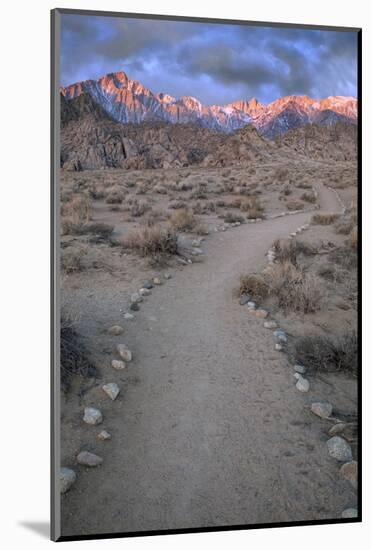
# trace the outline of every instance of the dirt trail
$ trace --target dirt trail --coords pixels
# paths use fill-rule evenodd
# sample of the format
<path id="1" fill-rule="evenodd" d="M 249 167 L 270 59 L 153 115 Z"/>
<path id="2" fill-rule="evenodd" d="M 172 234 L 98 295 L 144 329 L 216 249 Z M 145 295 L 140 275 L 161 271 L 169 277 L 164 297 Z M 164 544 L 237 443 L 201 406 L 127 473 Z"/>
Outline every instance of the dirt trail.
<path id="1" fill-rule="evenodd" d="M 266 261 L 264 255 L 275 238 L 285 237 L 312 217 L 306 213 L 239 227 L 224 233 L 214 233 L 204 244 L 204 261 L 178 272 L 160 288 L 155 288 L 137 313 L 135 321 L 127 323 L 125 336 L 116 340 L 126 342 L 134 352 L 134 360 L 122 375 L 109 368 L 103 372 L 104 380 L 119 382 L 123 389 L 119 398 L 104 409 L 107 429 L 112 433 L 112 440 L 101 445 L 99 454 L 104 457 L 104 466 L 81 473 L 75 488 L 67 495 L 63 509 L 63 534 L 137 531 L 308 520 L 339 517 L 348 504 L 349 488 L 338 476 L 338 467 L 327 454 L 323 424 L 307 410 L 311 402 L 322 397 L 315 389 L 303 396 L 295 388 L 292 368 L 288 364 L 285 355 L 275 351 L 272 332 L 263 328 L 263 321 L 253 316 L 231 296 L 241 273 L 263 269 Z M 326 210 L 339 210 L 337 199 L 329 189 L 319 187 L 320 200 Z"/>

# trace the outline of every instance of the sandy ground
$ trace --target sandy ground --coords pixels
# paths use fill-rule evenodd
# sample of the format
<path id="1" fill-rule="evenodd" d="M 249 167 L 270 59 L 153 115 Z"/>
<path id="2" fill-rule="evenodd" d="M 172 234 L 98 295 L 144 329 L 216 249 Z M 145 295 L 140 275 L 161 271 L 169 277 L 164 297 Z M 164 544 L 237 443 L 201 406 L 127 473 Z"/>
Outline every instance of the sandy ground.
<path id="1" fill-rule="evenodd" d="M 356 494 L 338 474 L 339 465 L 328 456 L 326 446 L 328 423 L 313 416 L 309 409 L 311 401 L 328 398 L 336 409 L 356 412 L 356 389 L 354 380 L 340 379 L 335 390 L 330 381 L 312 380 L 310 394 L 301 394 L 296 390 L 293 372 L 284 354 L 275 351 L 272 333 L 263 327 L 263 321 L 251 315 L 231 297 L 240 273 L 261 270 L 266 264 L 265 253 L 276 237 L 284 237 L 310 219 L 310 214 L 299 214 L 256 224 L 244 225 L 227 232 L 210 234 L 203 246 L 205 253 L 203 261 L 175 272 L 172 279 L 154 289 L 132 321 L 125 322 L 125 333 L 118 337 L 107 336 L 102 330 L 118 322 L 122 324 L 120 278 L 104 297 L 85 292 L 87 316 L 93 316 L 99 306 L 99 322 L 89 319 L 100 351 L 102 379 L 106 382 L 117 382 L 123 390 L 113 403 L 100 390 L 102 380 L 87 382 L 79 397 L 73 390 L 63 397 L 62 436 L 62 463 L 73 467 L 79 475 L 73 489 L 62 497 L 62 535 L 141 531 L 339 518 L 343 509 L 356 505 Z M 125 371 L 116 371 L 109 366 L 118 342 L 127 343 L 135 356 Z M 75 464 L 74 457 L 81 448 L 103 456 L 103 466 L 88 470 Z M 104 421 L 98 428 L 82 423 L 83 408 L 88 405 L 96 406 L 103 411 Z M 332 192 L 320 186 L 320 200 L 323 210 L 337 210 L 339 206 Z M 112 433 L 112 440 L 100 443 L 95 436 L 103 428 Z"/>

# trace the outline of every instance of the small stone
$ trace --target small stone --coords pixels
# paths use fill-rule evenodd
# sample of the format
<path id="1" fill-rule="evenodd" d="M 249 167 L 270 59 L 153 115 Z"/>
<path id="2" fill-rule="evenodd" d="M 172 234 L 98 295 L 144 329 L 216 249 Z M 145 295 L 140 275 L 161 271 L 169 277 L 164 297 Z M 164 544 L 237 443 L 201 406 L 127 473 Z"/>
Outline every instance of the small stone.
<path id="1" fill-rule="evenodd" d="M 153 283 L 156 285 L 161 285 L 162 283 L 160 279 L 161 278 L 156 277 L 153 279 Z"/>
<path id="2" fill-rule="evenodd" d="M 197 247 L 195 248 L 199 247 L 202 241 L 199 239 L 194 239 L 191 244 L 192 246 L 193 247 Z"/>
<path id="3" fill-rule="evenodd" d="M 132 320 L 134 319 L 134 315 L 131 314 L 127 312 L 126 313 L 125 312 L 123 316 L 124 318 L 124 319 L 128 320 Z"/>
<path id="4" fill-rule="evenodd" d="M 249 310 L 255 310 L 256 308 L 257 307 L 255 302 L 251 301 L 250 300 L 247 304 Z"/>
<path id="5" fill-rule="evenodd" d="M 352 462 L 347 462 L 342 465 L 340 469 L 340 475 L 345 479 L 350 482 L 353 488 L 357 489 L 358 475 L 358 465 L 357 461 L 350 461 Z"/>
<path id="6" fill-rule="evenodd" d="M 302 376 L 300 373 L 299 373 L 295 372 L 294 374 L 294 378 L 297 380 L 298 380 L 303 377 Z"/>
<path id="7" fill-rule="evenodd" d="M 154 285 L 153 284 L 151 281 L 149 281 L 145 282 L 142 286 L 142 288 L 148 289 L 148 290 L 152 289 Z"/>
<path id="8" fill-rule="evenodd" d="M 283 351 L 283 346 L 281 344 L 277 343 L 276 342 L 274 350 L 275 349 L 277 351 Z"/>
<path id="9" fill-rule="evenodd" d="M 112 436 L 111 435 L 110 433 L 105 430 L 102 430 L 97 436 L 98 439 L 102 441 L 110 440 Z"/>
<path id="10" fill-rule="evenodd" d="M 257 309 L 255 313 L 256 317 L 261 318 L 266 318 L 269 314 L 269 312 L 267 310 L 263 309 Z"/>
<path id="11" fill-rule="evenodd" d="M 275 338 L 281 342 L 286 343 L 287 343 L 287 338 L 285 332 L 281 330 L 275 330 L 273 334 Z"/>
<path id="12" fill-rule="evenodd" d="M 124 331 L 124 330 L 121 326 L 117 325 L 113 325 L 115 326 L 111 326 L 108 330 L 108 333 L 115 336 L 122 334 Z"/>
<path id="13" fill-rule="evenodd" d="M 114 383 L 109 383 L 102 386 L 103 391 L 110 397 L 110 399 L 114 401 L 117 397 L 120 392 L 120 388 L 119 388 L 118 384 Z"/>
<path id="14" fill-rule="evenodd" d="M 77 456 L 77 462 L 82 465 L 91 467 L 95 467 L 103 463 L 103 459 L 99 456 L 95 454 L 88 451 L 81 451 Z"/>
<path id="15" fill-rule="evenodd" d="M 325 419 L 330 417 L 332 413 L 333 408 L 331 404 L 328 402 L 316 402 L 311 404 L 311 410 L 313 413 L 321 418 Z"/>
<path id="16" fill-rule="evenodd" d="M 301 376 L 301 377 L 297 380 L 296 387 L 298 390 L 299 391 L 305 393 L 309 391 L 310 386 L 309 381 Z"/>
<path id="17" fill-rule="evenodd" d="M 341 435 L 345 439 L 351 442 L 357 439 L 357 424 L 353 422 L 354 423 L 348 423 L 342 422 L 334 425 L 329 431 L 329 435 Z"/>
<path id="18" fill-rule="evenodd" d="M 172 278 L 172 275 L 169 273 L 165 273 L 164 276 L 165 279 L 168 280 Z"/>
<path id="19" fill-rule="evenodd" d="M 130 298 L 131 303 L 134 304 L 134 303 L 137 304 L 141 302 L 142 302 L 142 298 L 139 293 L 133 293 Z"/>
<path id="20" fill-rule="evenodd" d="M 103 417 L 101 411 L 95 408 L 91 407 L 87 407 L 84 409 L 84 413 L 83 420 L 84 422 L 90 425 L 95 425 L 99 424 L 103 421 Z"/>
<path id="21" fill-rule="evenodd" d="M 115 359 L 111 361 L 111 367 L 117 370 L 123 370 L 126 366 L 125 362 L 120 360 L 115 360 Z"/>
<path id="22" fill-rule="evenodd" d="M 269 321 L 265 321 L 263 326 L 268 329 L 272 329 L 277 327 L 277 323 L 275 321 L 271 320 Z"/>
<path id="23" fill-rule="evenodd" d="M 348 508 L 343 511 L 341 516 L 343 519 L 356 518 L 358 517 L 358 510 L 355 508 Z"/>
<path id="24" fill-rule="evenodd" d="M 71 487 L 76 480 L 76 474 L 72 469 L 64 467 L 63 466 L 60 470 L 60 492 L 63 494 L 67 492 Z"/>
<path id="25" fill-rule="evenodd" d="M 139 303 L 131 303 L 130 305 L 130 309 L 133 311 L 139 311 L 140 309 L 139 305 L 137 304 Z"/>
<path id="26" fill-rule="evenodd" d="M 192 253 L 190 254 L 195 256 L 199 255 L 202 255 L 203 254 L 203 250 L 200 248 L 193 248 L 190 253 Z"/>
<path id="27" fill-rule="evenodd" d="M 120 356 L 124 361 L 129 362 L 132 360 L 132 353 L 127 347 L 125 344 L 119 344 L 117 347 L 117 351 Z"/>
<path id="28" fill-rule="evenodd" d="M 295 366 L 294 364 L 294 369 L 296 373 L 303 374 L 305 374 L 306 370 L 306 368 L 304 366 L 297 364 Z"/>
<path id="29" fill-rule="evenodd" d="M 239 303 L 241 305 L 246 305 L 250 300 L 250 296 L 247 294 L 243 294 L 240 296 Z"/>
<path id="30" fill-rule="evenodd" d="M 335 436 L 327 441 L 327 445 L 328 451 L 331 457 L 341 462 L 348 462 L 352 461 L 352 451 L 350 445 L 342 438 L 338 436 Z"/>
<path id="31" fill-rule="evenodd" d="M 139 290 L 139 294 L 142 296 L 149 296 L 151 294 L 151 290 L 149 289 L 147 289 L 143 287 Z"/>

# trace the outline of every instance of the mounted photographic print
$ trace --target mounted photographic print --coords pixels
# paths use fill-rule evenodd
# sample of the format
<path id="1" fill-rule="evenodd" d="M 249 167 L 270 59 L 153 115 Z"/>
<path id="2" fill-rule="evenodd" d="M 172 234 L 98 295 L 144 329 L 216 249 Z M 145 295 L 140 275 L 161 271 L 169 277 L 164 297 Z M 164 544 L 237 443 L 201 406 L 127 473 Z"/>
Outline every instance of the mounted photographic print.
<path id="1" fill-rule="evenodd" d="M 359 309 L 360 239 L 360 29 L 58 9 L 52 15 L 52 539 L 61 540 L 361 521 L 358 463 L 360 407 Z"/>

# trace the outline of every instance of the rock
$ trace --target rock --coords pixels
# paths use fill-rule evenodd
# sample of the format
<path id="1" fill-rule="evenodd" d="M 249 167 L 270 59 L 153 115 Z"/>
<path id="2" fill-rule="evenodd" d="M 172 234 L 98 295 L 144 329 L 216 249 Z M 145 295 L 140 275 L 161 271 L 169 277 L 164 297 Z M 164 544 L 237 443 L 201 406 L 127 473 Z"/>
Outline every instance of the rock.
<path id="1" fill-rule="evenodd" d="M 98 439 L 102 441 L 110 440 L 112 436 L 111 435 L 110 433 L 105 430 L 102 430 L 97 436 Z"/>
<path id="2" fill-rule="evenodd" d="M 63 466 L 60 470 L 60 492 L 63 494 L 67 492 L 71 487 L 76 480 L 76 474 L 72 469 L 64 467 Z"/>
<path id="3" fill-rule="evenodd" d="M 140 309 L 139 305 L 137 304 L 139 303 L 131 303 L 130 305 L 130 309 L 133 311 L 139 311 Z"/>
<path id="4" fill-rule="evenodd" d="M 196 247 L 196 248 L 200 246 L 202 241 L 201 239 L 194 239 L 191 244 L 192 247 Z"/>
<path id="5" fill-rule="evenodd" d="M 265 321 L 263 326 L 268 329 L 272 329 L 277 327 L 277 323 L 275 321 L 271 320 L 269 321 Z"/>
<path id="6" fill-rule="evenodd" d="M 115 326 L 111 326 L 108 330 L 108 333 L 115 336 L 122 334 L 124 331 L 124 330 L 121 326 L 117 325 L 113 325 Z"/>
<path id="7" fill-rule="evenodd" d="M 343 519 L 356 518 L 358 517 L 358 510 L 355 508 L 348 508 L 343 511 L 341 516 Z"/>
<path id="8" fill-rule="evenodd" d="M 309 391 L 310 387 L 309 381 L 303 377 L 301 375 L 300 378 L 297 380 L 296 387 L 298 390 L 299 391 L 305 393 Z"/>
<path id="9" fill-rule="evenodd" d="M 281 342 L 286 343 L 287 343 L 287 338 L 285 332 L 281 330 L 275 330 L 273 334 L 275 338 Z"/>
<path id="10" fill-rule="evenodd" d="M 156 277 L 153 279 L 153 283 L 156 285 L 161 285 L 162 283 L 160 279 L 161 278 Z"/>
<path id="11" fill-rule="evenodd" d="M 311 406 L 311 410 L 313 413 L 321 418 L 325 419 L 330 417 L 332 413 L 333 409 L 332 405 L 328 402 L 313 402 Z"/>
<path id="12" fill-rule="evenodd" d="M 126 313 L 125 312 L 123 316 L 124 318 L 124 319 L 128 320 L 132 320 L 134 319 L 134 315 L 131 314 L 127 312 Z"/>
<path id="13" fill-rule="evenodd" d="M 133 293 L 130 298 L 130 300 L 132 304 L 137 304 L 141 302 L 142 302 L 142 298 L 139 293 Z"/>
<path id="14" fill-rule="evenodd" d="M 327 445 L 328 451 L 331 457 L 341 462 L 348 462 L 352 461 L 352 451 L 350 445 L 342 438 L 338 436 L 334 436 L 327 441 Z"/>
<path id="15" fill-rule="evenodd" d="M 294 378 L 297 380 L 298 380 L 303 377 L 302 376 L 300 373 L 299 373 L 295 372 L 294 374 Z"/>
<path id="16" fill-rule="evenodd" d="M 91 407 L 87 407 L 84 409 L 84 413 L 83 420 L 84 422 L 90 425 L 95 425 L 99 424 L 103 421 L 103 417 L 101 411 L 95 408 Z"/>
<path id="17" fill-rule="evenodd" d="M 190 254 L 195 256 L 199 255 L 202 255 L 204 253 L 202 249 L 200 248 L 193 248 L 190 253 L 192 253 Z"/>
<path id="18" fill-rule="evenodd" d="M 103 391 L 110 397 L 110 399 L 114 401 L 117 397 L 120 392 L 120 388 L 119 388 L 118 384 L 114 383 L 109 383 L 102 386 Z"/>
<path id="19" fill-rule="evenodd" d="M 142 286 L 142 288 L 148 289 L 148 290 L 152 289 L 154 285 L 153 284 L 151 281 L 149 281 L 145 282 Z"/>
<path id="20" fill-rule="evenodd" d="M 342 422 L 332 426 L 329 431 L 329 435 L 333 436 L 334 435 L 341 435 L 345 439 L 351 442 L 357 439 L 357 423 L 346 423 Z"/>
<path id="21" fill-rule="evenodd" d="M 266 318 L 269 314 L 269 312 L 267 310 L 260 308 L 255 311 L 255 313 L 256 317 L 261 318 Z"/>
<path id="22" fill-rule="evenodd" d="M 249 310 L 255 310 L 256 308 L 257 307 L 255 302 L 253 301 L 249 301 L 247 304 Z"/>
<path id="23" fill-rule="evenodd" d="M 143 287 L 139 290 L 139 294 L 142 296 L 147 296 L 151 294 L 151 290 L 149 289 L 147 289 Z"/>
<path id="24" fill-rule="evenodd" d="M 181 264 L 184 265 L 188 265 L 189 262 L 186 260 L 180 257 L 177 257 L 177 261 Z"/>
<path id="25" fill-rule="evenodd" d="M 275 346 L 274 350 L 275 349 L 277 351 L 283 351 L 283 349 L 284 349 L 282 345 L 278 343 L 276 343 Z"/>
<path id="26" fill-rule="evenodd" d="M 132 360 L 132 353 L 127 347 L 125 344 L 119 344 L 117 347 L 117 351 L 120 356 L 124 361 L 129 362 Z"/>
<path id="27" fill-rule="evenodd" d="M 172 275 L 169 273 L 165 273 L 164 276 L 165 279 L 168 280 L 172 278 Z"/>
<path id="28" fill-rule="evenodd" d="M 95 467 L 103 463 L 103 459 L 99 456 L 95 454 L 88 451 L 81 451 L 77 456 L 77 462 L 82 465 L 91 467 Z"/>
<path id="29" fill-rule="evenodd" d="M 239 303 L 241 305 L 246 305 L 250 300 L 250 296 L 247 294 L 243 294 L 240 296 Z"/>
<path id="30" fill-rule="evenodd" d="M 306 368 L 304 366 L 297 364 L 295 366 L 294 364 L 294 369 L 296 373 L 303 374 L 305 374 L 306 370 Z"/>
<path id="31" fill-rule="evenodd" d="M 111 365 L 114 369 L 119 370 L 121 370 L 125 368 L 126 366 L 125 362 L 120 360 L 115 360 L 115 359 L 111 361 Z"/>
<path id="32" fill-rule="evenodd" d="M 350 482 L 353 488 L 357 489 L 358 473 L 358 465 L 357 461 L 350 461 L 352 462 L 347 462 L 342 465 L 340 469 L 340 475 L 345 479 Z"/>

